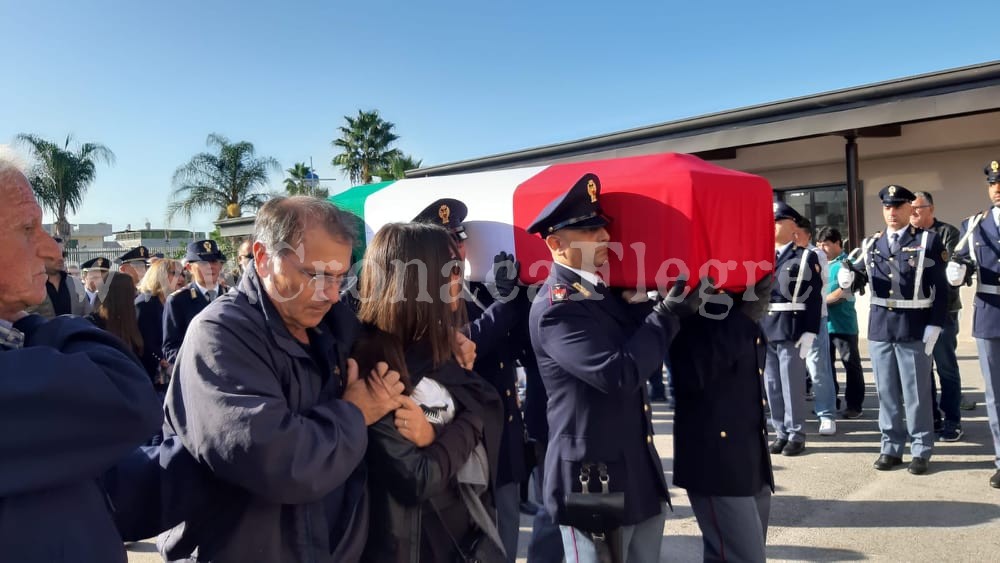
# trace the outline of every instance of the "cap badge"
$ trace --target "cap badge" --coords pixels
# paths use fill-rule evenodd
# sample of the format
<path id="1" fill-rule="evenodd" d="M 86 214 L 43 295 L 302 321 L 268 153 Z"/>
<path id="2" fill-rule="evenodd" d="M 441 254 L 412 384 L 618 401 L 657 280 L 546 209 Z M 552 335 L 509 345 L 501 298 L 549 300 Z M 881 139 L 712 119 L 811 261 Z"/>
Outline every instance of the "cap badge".
<path id="1" fill-rule="evenodd" d="M 593 180 L 589 180 L 587 186 L 587 191 L 590 198 L 590 203 L 595 203 L 598 201 L 597 196 L 597 188 L 596 184 Z"/>
<path id="2" fill-rule="evenodd" d="M 896 186 L 889 186 L 888 191 L 889 196 L 894 197 L 897 189 Z"/>
<path id="3" fill-rule="evenodd" d="M 146 249 L 143 247 L 139 247 L 139 252 L 141 257 L 145 257 L 146 255 Z"/>
<path id="4" fill-rule="evenodd" d="M 444 204 L 439 207 L 438 215 L 444 225 L 449 224 L 450 214 L 450 209 L 448 205 Z"/>
<path id="5" fill-rule="evenodd" d="M 990 163 L 990 167 L 993 172 L 995 173 L 999 171 L 1000 171 L 1000 162 L 999 162 L 995 160 Z"/>
<path id="6" fill-rule="evenodd" d="M 206 241 L 203 243 L 203 247 L 206 253 L 211 253 L 212 251 L 212 246 L 211 241 Z"/>

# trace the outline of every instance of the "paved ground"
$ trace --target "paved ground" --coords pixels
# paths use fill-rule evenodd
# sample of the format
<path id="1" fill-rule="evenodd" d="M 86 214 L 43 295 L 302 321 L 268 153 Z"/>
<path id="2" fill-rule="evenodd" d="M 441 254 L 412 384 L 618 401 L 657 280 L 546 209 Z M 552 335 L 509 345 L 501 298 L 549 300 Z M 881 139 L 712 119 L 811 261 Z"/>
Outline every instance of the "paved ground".
<path id="1" fill-rule="evenodd" d="M 994 471 L 992 447 L 983 404 L 983 387 L 973 344 L 962 342 L 958 348 L 965 395 L 979 402 L 976 411 L 963 411 L 965 436 L 961 442 L 937 444 L 928 475 L 912 476 L 902 467 L 890 472 L 877 472 L 870 466 L 878 454 L 877 403 L 869 361 L 864 362 L 868 388 L 863 419 L 838 422 L 838 435 L 829 438 L 816 435 L 817 423 L 811 419 L 806 453 L 797 458 L 773 457 L 778 492 L 773 499 L 768 542 L 769 561 L 1000 561 L 1000 490 L 990 488 L 987 481 Z M 701 538 L 684 490 L 672 488 L 673 513 L 668 516 L 661 551 L 662 561 L 700 561 Z M 655 442 L 670 480 L 672 449 L 672 413 L 659 403 L 654 410 L 657 435 Z M 130 545 L 130 563 L 160 562 L 151 543 Z M 525 561 L 525 546 L 530 536 L 530 518 L 523 517 L 519 563 Z"/>

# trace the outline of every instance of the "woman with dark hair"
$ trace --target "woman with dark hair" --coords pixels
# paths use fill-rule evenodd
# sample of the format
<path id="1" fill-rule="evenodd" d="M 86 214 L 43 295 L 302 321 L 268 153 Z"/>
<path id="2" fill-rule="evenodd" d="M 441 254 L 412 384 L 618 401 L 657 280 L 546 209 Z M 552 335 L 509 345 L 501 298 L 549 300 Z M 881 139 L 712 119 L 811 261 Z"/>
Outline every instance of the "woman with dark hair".
<path id="1" fill-rule="evenodd" d="M 131 276 L 111 271 L 108 278 L 106 291 L 98 295 L 94 310 L 86 318 L 102 329 L 118 337 L 138 357 L 142 356 L 144 345 L 137 323 L 134 302 L 136 291 L 134 283 Z"/>
<path id="2" fill-rule="evenodd" d="M 383 360 L 400 373 L 406 389 L 401 407 L 369 428 L 368 465 L 371 520 L 364 560 L 374 562 L 432 562 L 457 560 L 459 549 L 467 554 L 477 539 L 481 550 L 497 551 L 499 541 L 493 520 L 492 495 L 502 423 L 502 404 L 493 387 L 461 366 L 453 356 L 466 315 L 461 299 L 462 265 L 457 248 L 446 229 L 426 224 L 388 224 L 377 233 L 368 249 L 360 286 L 360 320 L 365 324 L 353 354 L 359 364 L 359 373 L 368 374 L 376 361 Z"/>

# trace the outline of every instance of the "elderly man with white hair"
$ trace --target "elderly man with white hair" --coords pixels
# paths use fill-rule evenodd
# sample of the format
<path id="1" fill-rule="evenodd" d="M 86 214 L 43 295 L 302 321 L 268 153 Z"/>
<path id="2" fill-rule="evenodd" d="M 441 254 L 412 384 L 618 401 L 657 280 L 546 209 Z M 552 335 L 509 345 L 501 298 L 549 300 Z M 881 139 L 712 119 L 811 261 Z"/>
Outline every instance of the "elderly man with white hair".
<path id="1" fill-rule="evenodd" d="M 0 498 L 0 543 L 3 560 L 23 563 L 60 561 L 101 562 L 125 561 L 125 552 L 98 477 L 155 432 L 163 421 L 158 399 L 142 367 L 133 359 L 118 340 L 79 317 L 60 317 L 49 320 L 24 312 L 46 299 L 46 263 L 54 261 L 61 252 L 56 243 L 41 227 L 42 214 L 23 169 L 4 148 L 0 147 L 0 254 L 0 360 Z"/>

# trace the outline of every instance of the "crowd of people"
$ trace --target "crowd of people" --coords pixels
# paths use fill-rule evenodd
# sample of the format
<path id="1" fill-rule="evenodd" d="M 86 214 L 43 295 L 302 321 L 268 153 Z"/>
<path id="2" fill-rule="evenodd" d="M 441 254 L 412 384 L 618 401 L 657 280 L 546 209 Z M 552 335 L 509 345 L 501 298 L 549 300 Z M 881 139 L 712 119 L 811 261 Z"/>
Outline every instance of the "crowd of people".
<path id="1" fill-rule="evenodd" d="M 41 211 L 18 163 L 0 154 L 0 259 L 11 257 L 0 277 L 0 414 L 0 551 L 18 561 L 125 561 L 122 543 L 154 537 L 164 561 L 514 562 L 522 510 L 534 515 L 529 562 L 658 561 L 670 496 L 654 438 L 650 384 L 668 358 L 675 412 L 673 483 L 686 490 L 703 536 L 704 560 L 763 561 L 774 483 L 769 455 L 798 456 L 806 451 L 805 419 L 810 399 L 823 436 L 837 433 L 836 419 L 861 417 L 864 391 L 854 293 L 870 291 L 869 346 L 878 395 L 881 444 L 875 470 L 899 466 L 909 439 L 911 474 L 926 474 L 935 440 L 961 440 L 961 382 L 955 354 L 960 285 L 977 280 L 974 327 L 986 389 L 986 403 L 1000 467 L 996 387 L 1000 382 L 1000 232 L 1000 165 L 986 167 L 992 208 L 963 222 L 961 231 L 934 218 L 932 195 L 893 184 L 879 192 L 886 228 L 848 255 L 840 231 L 822 227 L 812 245 L 812 225 L 795 208 L 776 202 L 774 271 L 744 291 L 721 291 L 710 277 L 680 278 L 657 294 L 608 287 L 604 282 L 610 237 L 598 176 L 587 173 L 543 209 L 527 230 L 543 239 L 553 261 L 547 279 L 537 288 L 519 284 L 520 264 L 506 251 L 495 256 L 489 283 L 465 281 L 467 205 L 456 199 L 436 200 L 410 222 L 387 224 L 373 236 L 356 276 L 357 218 L 324 200 L 301 196 L 271 198 L 258 212 L 252 237 L 238 247 L 240 275 L 230 287 L 221 280 L 226 257 L 213 239 L 191 243 L 182 262 L 152 255 L 141 245 L 112 261 L 99 257 L 81 265 L 81 280 L 67 273 L 61 244 L 41 228 Z M 847 372 L 842 404 L 832 351 Z M 541 506 L 524 502 L 529 482 Z M 518 396 L 519 371 L 527 380 L 524 401 Z M 941 380 L 938 402 L 932 363 Z M 1000 488 L 1000 468 L 989 482 Z"/>

